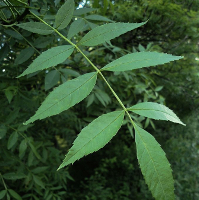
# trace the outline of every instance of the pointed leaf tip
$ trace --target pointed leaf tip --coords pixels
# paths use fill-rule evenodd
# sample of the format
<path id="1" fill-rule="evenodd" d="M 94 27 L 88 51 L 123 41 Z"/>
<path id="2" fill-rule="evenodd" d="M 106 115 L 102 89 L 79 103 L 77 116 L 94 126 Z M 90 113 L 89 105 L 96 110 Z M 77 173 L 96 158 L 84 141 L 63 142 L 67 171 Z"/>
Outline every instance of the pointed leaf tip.
<path id="1" fill-rule="evenodd" d="M 117 59 L 103 67 L 101 70 L 112 71 L 123 71 L 132 70 L 140 68 L 154 66 L 164 64 L 172 61 L 181 59 L 183 57 L 179 56 L 174 56 L 170 54 L 154 52 L 138 52 L 134 53 L 128 54 Z"/>
<path id="2" fill-rule="evenodd" d="M 40 120 L 50 116 L 56 115 L 68 109 L 81 101 L 89 95 L 89 94 L 92 90 L 96 82 L 97 77 L 97 73 L 95 72 L 91 72 L 93 73 L 88 73 L 66 82 L 55 89 L 51 92 L 39 108 L 34 116 L 32 116 L 29 120 L 24 123 L 24 125 L 26 125 L 40 119 Z"/>
<path id="3" fill-rule="evenodd" d="M 152 194 L 156 200 L 173 200 L 175 199 L 174 190 L 174 182 L 170 165 L 165 155 L 165 153 L 153 136 L 138 126 L 134 124 L 135 132 L 135 139 L 137 152 L 137 156 L 140 166 L 142 173 L 149 188 L 152 193 Z"/>
<path id="4" fill-rule="evenodd" d="M 182 125 L 186 126 L 177 116 L 174 112 L 167 107 L 163 105 L 157 103 L 149 102 L 142 102 L 144 103 L 139 103 L 127 109 L 128 110 L 140 115 L 150 118 L 158 120 L 164 120 L 174 122 L 174 123 L 178 123 Z"/>
<path id="5" fill-rule="evenodd" d="M 122 124 L 125 112 L 123 111 L 115 111 L 110 113 L 102 115 L 93 121 L 87 126 L 82 130 L 74 142 L 72 148 L 70 149 L 63 162 L 58 169 L 58 170 L 68 165 L 73 163 L 78 160 L 84 156 L 85 156 L 99 150 L 99 149 L 104 147 L 116 134 L 120 128 Z"/>
<path id="6" fill-rule="evenodd" d="M 16 78 L 19 78 L 25 75 L 41 70 L 49 68 L 53 66 L 59 65 L 58 64 L 63 62 L 71 55 L 74 50 L 74 47 L 71 45 L 62 45 L 64 46 L 60 46 L 54 47 L 45 51 L 35 59 L 29 67 L 20 75 Z"/>
<path id="7" fill-rule="evenodd" d="M 137 28 L 145 24 L 147 22 L 142 22 L 144 23 L 111 23 L 98 26 L 87 33 L 80 41 L 78 45 L 90 46 L 94 46 L 98 45 L 115 38 L 116 37 L 120 36 L 120 35 Z"/>

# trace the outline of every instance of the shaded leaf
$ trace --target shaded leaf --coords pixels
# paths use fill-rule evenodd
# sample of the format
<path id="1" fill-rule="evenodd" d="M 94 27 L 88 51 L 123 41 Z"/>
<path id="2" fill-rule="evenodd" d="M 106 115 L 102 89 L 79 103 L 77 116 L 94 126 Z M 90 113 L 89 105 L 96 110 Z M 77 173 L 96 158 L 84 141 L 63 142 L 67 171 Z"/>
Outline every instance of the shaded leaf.
<path id="1" fill-rule="evenodd" d="M 28 120 L 25 124 L 25 125 L 29 123 L 33 122 L 38 119 L 43 119 L 47 117 L 61 113 L 63 111 L 68 109 L 83 100 L 90 93 L 94 86 L 96 82 L 97 74 L 96 72 L 91 72 L 93 73 L 88 73 L 66 82 L 58 87 L 50 93 L 50 94 L 45 100 L 39 108 L 35 115 Z"/>
<path id="2" fill-rule="evenodd" d="M 1 192 L 0 190 L 0 199 L 3 199 L 7 192 L 6 190 L 2 190 Z"/>
<path id="3" fill-rule="evenodd" d="M 41 37 L 41 36 L 37 38 L 34 42 L 34 46 L 37 48 L 44 48 L 48 45 L 52 43 L 54 39 L 54 37 L 48 36 L 50 37 L 43 36 L 45 37 Z"/>
<path id="4" fill-rule="evenodd" d="M 163 105 L 157 103 L 149 102 L 145 102 L 134 105 L 126 110 L 128 110 L 140 115 L 150 118 L 160 120 L 165 120 L 180 124 L 185 125 L 185 124 L 181 122 L 181 120 L 177 117 L 175 113 L 167 107 Z"/>
<path id="5" fill-rule="evenodd" d="M 85 21 L 82 19 L 78 19 L 74 21 L 70 26 L 68 33 L 67 38 L 70 39 L 78 33 L 83 29 L 85 25 Z"/>
<path id="6" fill-rule="evenodd" d="M 25 138 L 24 140 L 22 140 L 19 146 L 19 156 L 21 159 L 24 155 L 27 148 L 27 142 Z"/>
<path id="7" fill-rule="evenodd" d="M 7 127 L 3 124 L 1 124 L 0 127 L 0 139 L 1 139 L 6 135 L 7 131 Z"/>
<path id="8" fill-rule="evenodd" d="M 112 22 L 113 22 L 113 21 L 103 16 L 97 15 L 89 15 L 85 17 L 85 19 L 90 20 L 99 21 Z"/>
<path id="9" fill-rule="evenodd" d="M 137 28 L 145 24 L 147 22 L 142 22 L 144 23 L 111 23 L 99 26 L 95 28 L 90 31 L 80 40 L 79 45 L 90 46 L 97 46 L 95 45 L 101 44 L 114 38 L 129 31 Z"/>
<path id="10" fill-rule="evenodd" d="M 22 200 L 22 199 L 19 195 L 19 194 L 14 191 L 15 190 L 9 189 L 8 190 L 11 196 L 18 200 Z"/>
<path id="11" fill-rule="evenodd" d="M 7 89 L 3 92 L 5 92 L 5 95 L 9 103 L 11 103 L 12 100 L 14 96 L 14 92 L 11 90 Z"/>
<path id="12" fill-rule="evenodd" d="M 50 71 L 47 75 L 46 73 L 45 80 L 45 89 L 46 91 L 50 89 L 57 84 L 60 79 L 60 75 L 59 71 L 55 70 Z"/>
<path id="13" fill-rule="evenodd" d="M 18 173 L 10 172 L 12 173 L 7 173 L 3 175 L 3 178 L 9 180 L 15 180 L 22 179 L 26 177 L 26 175 L 22 173 Z"/>
<path id="14" fill-rule="evenodd" d="M 28 142 L 29 145 L 32 151 L 36 157 L 40 160 L 42 160 L 41 156 L 40 156 L 32 142 Z M 32 159 L 33 159 L 33 158 L 32 157 Z"/>
<path id="15" fill-rule="evenodd" d="M 116 111 L 106 114 L 105 114 L 99 117 L 93 121 L 87 126 L 82 130 L 74 142 L 72 148 L 70 149 L 63 162 L 58 169 L 58 170 L 71 163 L 73 163 L 84 156 L 99 150 L 101 148 L 105 146 L 116 134 L 120 128 L 121 127 L 124 116 L 124 111 Z"/>
<path id="16" fill-rule="evenodd" d="M 19 27 L 25 30 L 35 33 L 42 35 L 47 35 L 53 33 L 54 30 L 45 24 L 40 22 L 26 22 L 28 23 L 23 23 L 16 25 Z"/>
<path id="17" fill-rule="evenodd" d="M 153 136 L 151 135 L 147 132 L 136 125 L 135 126 L 135 139 L 136 143 L 137 155 L 141 170 L 147 184 L 152 193 L 156 200 L 173 200 L 175 199 L 174 194 L 174 183 L 172 175 L 172 171 L 170 167 L 170 165 L 165 155 L 165 153 L 160 146 Z"/>
<path id="18" fill-rule="evenodd" d="M 8 140 L 7 147 L 9 149 L 10 149 L 14 146 L 18 139 L 18 133 L 17 132 L 13 132 L 10 136 Z"/>
<path id="19" fill-rule="evenodd" d="M 44 189 L 45 189 L 45 186 L 43 182 L 38 176 L 34 175 L 33 174 L 33 179 L 36 184 L 40 186 Z"/>
<path id="20" fill-rule="evenodd" d="M 69 23 L 71 20 L 73 15 L 74 9 L 75 3 L 74 5 L 74 0 L 67 0 L 61 7 L 58 11 L 55 17 L 55 28 L 59 29 L 60 30 L 66 28 Z"/>
<path id="21" fill-rule="evenodd" d="M 28 47 L 28 48 L 22 50 L 15 60 L 15 63 L 13 64 L 17 65 L 21 64 L 28 60 L 34 53 L 34 49 L 32 47 Z"/>
<path id="22" fill-rule="evenodd" d="M 46 69 L 50 67 L 55 66 L 60 63 L 64 62 L 72 53 L 74 49 L 74 47 L 70 45 L 64 45 L 62 46 L 54 47 L 44 52 L 35 59 L 31 65 L 19 76 L 17 78 L 37 71 L 40 70 Z"/>
<path id="23" fill-rule="evenodd" d="M 182 58 L 181 56 L 174 56 L 170 54 L 154 52 L 136 52 L 138 53 L 134 53 L 128 54 L 116 60 L 115 60 L 104 67 L 100 70 L 113 71 L 124 71 L 136 69 L 146 67 L 158 65 L 170 62 L 171 61 L 178 60 Z"/>

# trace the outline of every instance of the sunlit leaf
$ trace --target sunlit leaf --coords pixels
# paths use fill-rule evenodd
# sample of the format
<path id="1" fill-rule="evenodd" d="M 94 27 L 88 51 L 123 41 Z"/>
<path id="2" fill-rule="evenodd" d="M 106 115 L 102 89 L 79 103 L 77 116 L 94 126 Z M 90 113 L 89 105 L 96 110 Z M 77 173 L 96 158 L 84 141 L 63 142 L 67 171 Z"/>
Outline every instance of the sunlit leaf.
<path id="1" fill-rule="evenodd" d="M 73 163 L 77 160 L 89 154 L 99 150 L 101 148 L 105 146 L 116 134 L 120 128 L 121 127 L 124 116 L 124 111 L 117 111 L 106 114 L 105 114 L 99 117 L 93 121 L 87 126 L 82 130 L 74 142 L 72 148 L 70 149 L 63 162 L 60 166 L 58 170 L 71 163 Z"/>
<path id="2" fill-rule="evenodd" d="M 152 193 L 156 200 L 173 200 L 175 199 L 174 194 L 174 183 L 172 175 L 172 171 L 170 167 L 170 165 L 165 155 L 165 153 L 160 146 L 153 136 L 151 135 L 147 132 L 136 125 L 135 126 L 135 139 L 136 143 L 137 155 L 141 170 L 147 184 Z"/>
<path id="3" fill-rule="evenodd" d="M 113 71 L 124 71 L 136 69 L 146 67 L 154 66 L 170 62 L 171 61 L 178 60 L 182 58 L 181 56 L 174 56 L 170 54 L 154 52 L 136 52 L 138 53 L 134 53 L 128 54 L 120 58 L 115 60 L 104 67 L 100 70 Z"/>
<path id="4" fill-rule="evenodd" d="M 50 94 L 45 100 L 39 108 L 35 115 L 30 118 L 25 124 L 25 125 L 35 121 L 39 119 L 43 119 L 47 117 L 61 113 L 63 111 L 68 109 L 83 100 L 92 90 L 96 82 L 97 74 L 96 72 L 91 72 L 93 73 L 88 73 L 66 82 L 58 87 L 50 93 Z"/>
<path id="5" fill-rule="evenodd" d="M 90 31 L 80 40 L 79 45 L 90 46 L 94 46 L 98 45 L 115 38 L 116 37 L 120 36 L 120 35 L 137 28 L 145 24 L 147 22 L 142 22 L 144 23 L 111 23 L 99 26 L 95 28 Z"/>

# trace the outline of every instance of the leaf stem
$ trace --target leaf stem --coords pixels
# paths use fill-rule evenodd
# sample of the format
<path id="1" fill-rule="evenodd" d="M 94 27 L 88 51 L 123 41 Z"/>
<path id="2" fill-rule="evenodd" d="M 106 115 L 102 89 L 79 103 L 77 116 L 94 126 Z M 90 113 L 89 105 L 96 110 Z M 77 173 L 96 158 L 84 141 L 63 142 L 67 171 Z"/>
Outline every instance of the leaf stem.
<path id="1" fill-rule="evenodd" d="M 72 42 L 58 31 L 58 30 L 51 26 L 39 17 L 32 12 L 30 11 L 32 15 L 33 15 L 43 23 L 50 27 L 52 29 L 60 36 L 66 41 L 77 49 L 77 51 L 79 51 L 82 55 L 91 65 L 100 75 L 107 85 L 123 109 L 126 113 L 132 124 L 134 126 L 135 124 L 132 119 L 127 109 L 122 102 L 114 90 L 110 85 L 102 73 L 92 62 L 82 51 L 79 47 Z"/>

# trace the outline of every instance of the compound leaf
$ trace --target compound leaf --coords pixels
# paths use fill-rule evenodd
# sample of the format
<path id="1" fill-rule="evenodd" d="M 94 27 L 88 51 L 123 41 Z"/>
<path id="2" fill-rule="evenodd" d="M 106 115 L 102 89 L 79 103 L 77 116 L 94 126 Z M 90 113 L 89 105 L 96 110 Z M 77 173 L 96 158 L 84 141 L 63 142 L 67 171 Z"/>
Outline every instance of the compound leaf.
<path id="1" fill-rule="evenodd" d="M 162 149 L 159 144 L 152 135 L 151 135 L 147 132 L 136 125 L 135 126 L 135 138 L 137 153 L 137 155 L 141 170 L 147 184 L 152 193 L 152 194 L 156 200 L 173 200 L 175 199 L 174 194 L 174 183 L 172 175 L 172 171 L 170 167 L 170 165 L 165 155 L 165 153 Z"/>
<path id="2" fill-rule="evenodd" d="M 97 74 L 96 72 L 91 72 L 93 73 L 88 73 L 80 76 L 72 80 L 66 82 L 58 87 L 52 91 L 39 108 L 34 116 L 31 117 L 31 118 L 23 124 L 26 125 L 39 119 L 43 119 L 47 117 L 61 113 L 63 111 L 68 109 L 81 101 L 89 95 L 89 94 L 92 90 L 96 82 Z"/>
<path id="3" fill-rule="evenodd" d="M 181 120 L 177 117 L 175 113 L 167 107 L 163 105 L 157 103 L 149 102 L 144 102 L 135 105 L 129 108 L 128 109 L 128 110 L 140 115 L 150 118 L 160 120 L 165 120 L 180 124 L 185 125 L 185 124 L 181 122 Z"/>
<path id="4" fill-rule="evenodd" d="M 29 66 L 21 75 L 16 78 L 18 78 L 25 75 L 41 70 L 46 69 L 50 67 L 55 66 L 60 63 L 64 62 L 72 53 L 74 49 L 75 48 L 71 45 L 64 45 L 62 46 L 54 47 L 44 52 L 34 60 L 32 64 L 30 65 Z"/>
<path id="5" fill-rule="evenodd" d="M 72 148 L 70 149 L 63 162 L 58 169 L 58 170 L 71 163 L 73 163 L 84 156 L 99 150 L 101 148 L 105 146 L 112 138 L 112 137 L 116 135 L 122 124 L 124 116 L 125 111 L 115 111 L 110 113 L 102 115 L 93 121 L 87 126 L 82 130 L 74 142 Z"/>
<path id="6" fill-rule="evenodd" d="M 114 38 L 119 36 L 120 35 L 137 28 L 145 24 L 147 22 L 142 22 L 144 23 L 111 23 L 99 26 L 95 28 L 90 31 L 80 40 L 79 45 L 90 46 L 95 46 L 99 44 L 101 44 Z"/>
<path id="7" fill-rule="evenodd" d="M 55 28 L 59 29 L 60 30 L 66 28 L 67 26 L 70 22 L 72 18 L 74 10 L 74 6 L 75 6 L 74 0 L 67 0 L 61 7 L 58 11 L 56 16 L 55 17 Z"/>
<path id="8" fill-rule="evenodd" d="M 170 62 L 171 61 L 178 60 L 182 58 L 181 56 L 174 56 L 170 54 L 154 52 L 138 52 L 134 53 L 128 54 L 116 60 L 115 60 L 104 67 L 100 70 L 113 71 L 124 71 L 136 69 L 146 67 L 158 65 Z"/>
<path id="9" fill-rule="evenodd" d="M 47 35 L 53 33 L 54 30 L 47 25 L 43 23 L 39 22 L 26 22 L 28 23 L 23 23 L 16 25 L 19 27 L 30 32 L 36 33 L 42 35 Z"/>

